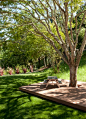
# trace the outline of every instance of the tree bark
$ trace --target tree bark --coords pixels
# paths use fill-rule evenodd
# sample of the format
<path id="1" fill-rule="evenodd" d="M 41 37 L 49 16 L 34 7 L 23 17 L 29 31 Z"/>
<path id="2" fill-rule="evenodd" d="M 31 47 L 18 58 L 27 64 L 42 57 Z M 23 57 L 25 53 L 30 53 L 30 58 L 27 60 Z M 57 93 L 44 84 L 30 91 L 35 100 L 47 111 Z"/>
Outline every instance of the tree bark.
<path id="1" fill-rule="evenodd" d="M 78 66 L 72 65 L 68 67 L 70 68 L 70 81 L 69 86 L 72 87 L 77 87 L 77 72 Z"/>
<path id="2" fill-rule="evenodd" d="M 46 67 L 47 66 L 46 61 L 46 57 L 44 57 L 44 67 Z"/>
<path id="3" fill-rule="evenodd" d="M 40 68 L 40 56 L 38 59 L 38 68 Z"/>

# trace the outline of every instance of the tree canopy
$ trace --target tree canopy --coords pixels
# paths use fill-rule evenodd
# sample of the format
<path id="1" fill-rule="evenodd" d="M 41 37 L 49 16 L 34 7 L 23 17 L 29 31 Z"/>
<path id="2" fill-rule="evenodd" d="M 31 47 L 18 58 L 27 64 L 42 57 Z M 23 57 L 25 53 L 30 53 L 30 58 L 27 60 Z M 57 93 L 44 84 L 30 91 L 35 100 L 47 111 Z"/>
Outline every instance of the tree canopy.
<path id="1" fill-rule="evenodd" d="M 3 20 L 2 20 L 6 25 L 1 26 L 2 30 L 3 30 L 4 26 L 6 31 L 7 30 L 8 32 L 8 28 L 12 28 L 14 29 L 16 27 L 23 29 L 24 27 L 26 31 L 39 36 L 40 37 L 44 38 L 54 49 L 62 58 L 68 65 L 70 69 L 70 86 L 76 86 L 77 82 L 76 74 L 84 48 L 86 43 L 86 27 L 85 30 L 84 37 L 81 45 L 77 50 L 78 40 L 79 34 L 83 23 L 86 18 L 86 9 L 81 9 L 83 10 L 76 14 L 79 8 L 80 9 L 81 5 L 85 4 L 85 1 L 79 0 L 36 0 L 17 0 L 13 1 L 9 0 L 10 1 L 4 0 L 2 1 L 1 2 L 2 5 L 1 10 L 1 14 L 3 17 Z M 78 24 L 77 20 L 78 18 L 81 14 L 83 14 L 82 17 L 81 22 Z M 75 19 L 75 25 L 74 22 L 73 22 Z M 75 35 L 75 40 L 74 37 L 74 33 Z M 4 20 L 4 17 L 5 18 L 7 19 Z M 10 32 L 8 35 L 10 36 Z"/>

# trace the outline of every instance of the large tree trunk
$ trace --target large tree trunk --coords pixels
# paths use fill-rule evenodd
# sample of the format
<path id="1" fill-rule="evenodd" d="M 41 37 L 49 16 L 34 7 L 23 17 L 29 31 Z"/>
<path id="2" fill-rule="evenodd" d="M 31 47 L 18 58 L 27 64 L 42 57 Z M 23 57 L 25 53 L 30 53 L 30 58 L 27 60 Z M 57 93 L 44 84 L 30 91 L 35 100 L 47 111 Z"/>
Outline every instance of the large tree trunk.
<path id="1" fill-rule="evenodd" d="M 70 82 L 69 86 L 72 87 L 77 87 L 77 72 L 78 66 L 71 65 L 70 67 L 69 65 L 70 71 Z"/>

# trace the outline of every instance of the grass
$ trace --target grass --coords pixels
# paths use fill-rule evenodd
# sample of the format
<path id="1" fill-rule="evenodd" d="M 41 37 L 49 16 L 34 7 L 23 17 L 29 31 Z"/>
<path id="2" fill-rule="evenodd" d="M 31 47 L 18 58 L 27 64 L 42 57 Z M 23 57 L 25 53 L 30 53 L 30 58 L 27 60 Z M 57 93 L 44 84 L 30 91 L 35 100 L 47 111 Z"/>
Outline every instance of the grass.
<path id="1" fill-rule="evenodd" d="M 68 66 L 64 63 L 62 63 L 60 69 L 60 73 L 56 74 L 53 73 L 52 68 L 41 72 L 36 73 L 22 74 L 14 75 L 10 76 L 6 76 L 0 77 L 0 119 L 86 119 L 86 113 L 69 107 L 52 102 L 36 97 L 33 96 L 29 94 L 24 93 L 20 91 L 19 92 L 19 87 L 21 86 L 30 84 L 40 82 L 47 78 L 48 75 L 54 75 L 60 78 L 69 79 L 69 71 Z M 80 64 L 78 71 L 78 80 L 82 81 L 86 81 L 86 57 L 84 56 L 81 61 Z"/>

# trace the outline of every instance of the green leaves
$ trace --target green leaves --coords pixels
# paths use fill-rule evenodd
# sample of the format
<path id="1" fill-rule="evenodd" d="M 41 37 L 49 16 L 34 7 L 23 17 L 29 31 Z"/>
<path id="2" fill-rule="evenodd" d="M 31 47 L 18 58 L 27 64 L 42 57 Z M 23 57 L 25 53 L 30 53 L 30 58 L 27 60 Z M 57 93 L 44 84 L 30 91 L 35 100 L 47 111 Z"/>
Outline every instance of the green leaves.
<path id="1" fill-rule="evenodd" d="M 9 42 L 7 42 L 7 51 L 12 51 L 11 56 L 14 55 L 12 56 L 16 55 L 17 59 L 16 57 L 17 62 L 20 56 L 21 58 L 23 55 L 22 62 L 26 59 L 29 61 L 29 60 L 38 58 L 39 56 L 41 57 L 46 54 L 47 54 L 48 50 L 50 50 L 50 46 L 51 44 L 53 47 L 61 56 L 62 57 L 64 56 L 62 50 L 60 49 L 64 48 L 63 49 L 66 53 L 68 58 L 68 60 L 66 61 L 67 58 L 63 58 L 66 62 L 68 62 L 70 58 L 71 52 L 73 48 L 72 49 L 72 45 L 73 41 L 72 43 L 68 42 L 72 40 L 69 38 L 73 36 L 72 34 L 72 29 L 76 28 L 74 23 L 69 24 L 70 19 L 72 23 L 72 18 L 70 18 L 72 16 L 72 13 L 75 13 L 81 5 L 82 4 L 82 0 L 64 0 L 60 1 L 54 0 L 30 0 L 32 1 L 26 0 L 16 0 L 16 3 L 15 1 L 7 0 L 3 0 L 5 1 L 1 1 L 1 6 L 2 4 L 1 10 L 3 14 L 2 16 L 1 23 L 2 25 L 3 23 L 1 30 L 4 31 L 1 36 L 3 41 L 3 38 L 7 37 L 6 41 L 8 38 L 9 40 Z M 67 46 L 71 48 L 66 49 L 67 43 L 70 44 Z M 79 21 L 81 22 L 82 17 L 80 17 Z M 52 20 L 52 23 L 49 21 Z M 68 1 L 68 4 L 64 4 L 67 3 Z M 71 30 L 71 31 L 67 31 L 70 30 Z M 34 35 L 31 34 L 33 33 Z M 41 37 L 38 36 L 40 35 Z M 46 41 L 43 40 L 45 39 Z M 50 43 L 50 45 L 49 44 L 47 43 Z M 71 32 L 71 36 L 70 35 Z"/>

